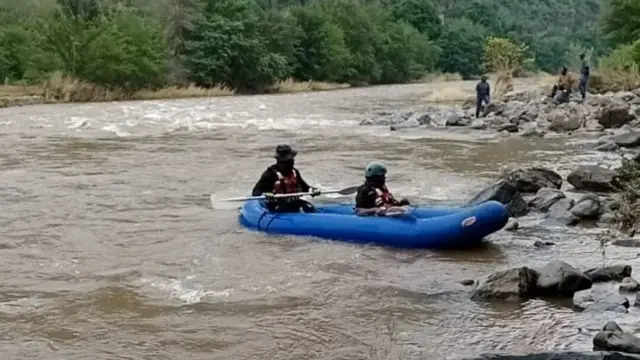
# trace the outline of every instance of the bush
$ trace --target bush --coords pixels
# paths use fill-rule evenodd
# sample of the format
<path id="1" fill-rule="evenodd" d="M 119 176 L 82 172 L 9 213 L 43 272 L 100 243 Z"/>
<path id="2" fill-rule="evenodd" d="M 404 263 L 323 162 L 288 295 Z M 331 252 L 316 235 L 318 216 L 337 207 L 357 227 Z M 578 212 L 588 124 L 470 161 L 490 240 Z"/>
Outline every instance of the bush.
<path id="1" fill-rule="evenodd" d="M 510 72 L 514 74 L 524 69 L 525 66 L 528 61 L 525 55 L 526 55 L 528 48 L 526 45 L 516 43 L 506 38 L 492 37 L 486 38 L 486 41 L 483 50 L 483 63 L 484 69 L 488 72 Z"/>
<path id="2" fill-rule="evenodd" d="M 609 55 L 601 59 L 598 68 L 591 77 L 589 87 L 590 91 L 596 93 L 604 93 L 610 91 L 626 91 L 640 88 L 640 39 L 633 44 L 619 47 Z"/>
<path id="3" fill-rule="evenodd" d="M 637 161 L 623 158 L 621 167 L 617 169 L 618 177 L 618 181 L 620 185 L 620 208 L 615 212 L 619 227 L 623 230 L 628 230 L 633 228 L 640 220 L 640 191 L 640 165 Z"/>

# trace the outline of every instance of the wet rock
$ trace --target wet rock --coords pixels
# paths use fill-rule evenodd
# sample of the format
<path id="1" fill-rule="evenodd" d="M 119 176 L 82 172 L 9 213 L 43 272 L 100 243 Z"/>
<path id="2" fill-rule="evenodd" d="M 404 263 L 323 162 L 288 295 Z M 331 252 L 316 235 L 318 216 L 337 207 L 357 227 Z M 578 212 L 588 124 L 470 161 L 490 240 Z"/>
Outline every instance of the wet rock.
<path id="1" fill-rule="evenodd" d="M 505 131 L 509 133 L 515 133 L 519 131 L 519 129 L 517 125 L 512 123 L 508 123 L 498 127 L 497 131 L 500 132 Z"/>
<path id="2" fill-rule="evenodd" d="M 632 334 L 626 333 L 619 331 L 599 331 L 594 337 L 593 341 L 594 349 L 610 351 L 620 351 L 625 353 L 640 354 L 640 339 Z"/>
<path id="3" fill-rule="evenodd" d="M 564 198 L 557 201 L 552 205 L 549 208 L 547 216 L 549 218 L 554 219 L 566 225 L 573 225 L 578 223 L 579 219 L 574 215 L 570 211 L 574 204 L 574 199 Z"/>
<path id="4" fill-rule="evenodd" d="M 614 265 L 610 266 L 589 269 L 584 273 L 595 283 L 600 282 L 617 281 L 621 281 L 625 278 L 631 276 L 632 271 L 632 267 L 629 265 Z"/>
<path id="5" fill-rule="evenodd" d="M 595 146 L 594 150 L 604 152 L 613 152 L 619 149 L 619 146 L 615 143 L 611 141 Z"/>
<path id="6" fill-rule="evenodd" d="M 518 221 L 513 218 L 509 218 L 508 222 L 503 229 L 506 231 L 514 231 L 518 230 L 519 226 L 519 225 Z"/>
<path id="7" fill-rule="evenodd" d="M 507 205 L 507 210 L 512 217 L 516 217 L 526 215 L 528 212 L 528 206 L 521 194 L 513 184 L 505 179 L 501 179 L 492 185 L 484 189 L 471 199 L 467 204 L 469 206 L 473 206 L 490 200 L 494 200 L 506 205 Z"/>
<path id="8" fill-rule="evenodd" d="M 629 239 L 617 239 L 612 241 L 611 244 L 616 246 L 625 247 L 636 248 L 640 248 L 640 240 L 638 239 L 631 238 Z"/>
<path id="9" fill-rule="evenodd" d="M 547 212 L 551 206 L 561 199 L 566 198 L 565 194 L 561 191 L 554 188 L 544 187 L 540 188 L 533 199 L 529 201 L 529 205 L 543 212 Z"/>
<path id="10" fill-rule="evenodd" d="M 614 321 L 608 321 L 610 322 L 606 323 L 602 329 L 602 331 L 620 332 L 624 332 L 623 331 L 618 324 Z"/>
<path id="11" fill-rule="evenodd" d="M 615 171 L 610 170 L 597 166 L 590 165 L 588 166 L 580 166 L 574 170 L 567 176 L 567 180 L 572 186 L 578 190 L 583 190 L 597 192 L 613 192 L 619 184 L 617 175 Z"/>
<path id="12" fill-rule="evenodd" d="M 606 128 L 619 128 L 625 124 L 629 121 L 629 105 L 622 103 L 610 103 L 597 114 L 596 118 L 600 124 Z"/>
<path id="13" fill-rule="evenodd" d="M 630 132 L 623 133 L 613 136 L 612 140 L 615 144 L 621 147 L 626 147 L 630 148 L 632 147 L 636 147 L 640 145 L 640 132 L 636 131 L 632 131 Z"/>
<path id="14" fill-rule="evenodd" d="M 634 307 L 639 308 L 640 308 L 640 293 L 637 293 L 634 300 Z"/>
<path id="15" fill-rule="evenodd" d="M 465 286 L 470 286 L 475 284 L 475 281 L 472 279 L 468 279 L 460 281 L 460 285 L 461 284 Z"/>
<path id="16" fill-rule="evenodd" d="M 583 291 L 575 294 L 573 301 L 574 303 L 574 309 L 578 311 L 593 311 L 598 312 L 607 311 L 623 313 L 627 313 L 630 306 L 628 299 L 624 296 L 590 291 Z"/>
<path id="17" fill-rule="evenodd" d="M 472 299 L 493 299 L 513 301 L 517 301 L 528 298 L 534 293 L 538 275 L 535 270 L 525 267 L 519 267 L 498 272 L 490 275 L 479 284 L 472 295 Z"/>
<path id="18" fill-rule="evenodd" d="M 456 114 L 452 114 L 447 117 L 445 125 L 448 126 L 455 126 L 462 127 L 467 126 L 471 123 L 471 119 L 463 117 L 459 115 Z"/>
<path id="19" fill-rule="evenodd" d="M 505 178 L 516 186 L 517 190 L 523 193 L 537 193 L 542 188 L 554 188 L 559 189 L 562 184 L 562 177 L 552 170 L 540 167 L 532 167 L 528 168 L 516 169 L 507 174 Z"/>
<path id="20" fill-rule="evenodd" d="M 546 133 L 545 131 L 539 128 L 537 123 L 530 123 L 523 127 L 522 131 L 520 132 L 520 136 L 525 137 L 544 137 Z"/>
<path id="21" fill-rule="evenodd" d="M 602 203 L 600 199 L 597 195 L 593 194 L 586 194 L 579 198 L 570 211 L 575 216 L 582 219 L 597 220 L 604 212 L 604 208 Z"/>
<path id="22" fill-rule="evenodd" d="M 570 114 L 559 112 L 554 114 L 551 118 L 551 122 L 549 126 L 549 131 L 561 132 L 565 132 L 574 131 L 578 129 L 582 126 L 582 122 L 576 114 Z"/>
<path id="23" fill-rule="evenodd" d="M 472 120 L 468 127 L 472 129 L 478 130 L 482 130 L 487 128 L 487 125 L 484 120 L 480 119 L 476 119 Z"/>
<path id="24" fill-rule="evenodd" d="M 555 243 L 548 241 L 542 241 L 536 240 L 534 243 L 534 247 L 542 248 L 545 247 L 557 245 Z"/>
<path id="25" fill-rule="evenodd" d="M 617 219 L 616 215 L 614 213 L 610 212 L 606 212 L 600 216 L 599 221 L 600 223 L 605 224 L 612 224 L 616 223 Z"/>
<path id="26" fill-rule="evenodd" d="M 620 283 L 619 290 L 622 292 L 636 292 L 640 290 L 640 284 L 632 278 L 631 277 L 627 277 L 623 279 L 621 285 Z"/>
<path id="27" fill-rule="evenodd" d="M 483 112 L 484 116 L 486 116 L 490 114 L 501 115 L 505 109 L 506 108 L 506 104 L 502 102 L 492 102 L 486 105 Z"/>
<path id="28" fill-rule="evenodd" d="M 562 261 L 551 261 L 542 268 L 537 270 L 539 274 L 536 285 L 536 294 L 540 296 L 546 295 L 551 296 L 573 297 L 574 293 L 591 288 L 592 282 L 590 278 L 567 263 Z"/>

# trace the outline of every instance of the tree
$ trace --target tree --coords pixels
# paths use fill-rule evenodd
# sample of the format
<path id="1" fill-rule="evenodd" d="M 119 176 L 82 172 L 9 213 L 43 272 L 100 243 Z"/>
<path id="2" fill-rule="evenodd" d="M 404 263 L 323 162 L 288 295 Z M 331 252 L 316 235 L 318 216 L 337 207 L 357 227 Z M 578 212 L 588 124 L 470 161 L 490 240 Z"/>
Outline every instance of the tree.
<path id="1" fill-rule="evenodd" d="M 485 28 L 470 21 L 465 19 L 455 19 L 446 23 L 441 36 L 436 43 L 442 50 L 437 67 L 443 72 L 456 73 L 460 74 L 465 78 L 481 73 L 481 60 L 483 48 L 484 37 L 486 32 Z"/>
<path id="2" fill-rule="evenodd" d="M 512 72 L 516 72 L 522 69 L 525 63 L 526 58 L 525 56 L 528 49 L 526 45 L 516 43 L 506 38 L 492 37 L 488 37 L 485 43 L 483 51 L 483 65 L 486 70 L 490 72 L 507 71 Z"/>
<path id="3" fill-rule="evenodd" d="M 432 4 L 432 0 L 403 0 L 399 1 L 394 1 L 391 6 L 392 12 L 395 19 L 407 22 L 420 32 L 427 35 L 429 39 L 436 39 L 440 36 L 442 29 L 442 25 L 436 9 Z"/>
<path id="4" fill-rule="evenodd" d="M 601 16 L 601 20 L 603 31 L 612 45 L 616 45 L 629 44 L 640 38 L 640 1 L 634 0 L 609 0 L 608 4 Z"/>

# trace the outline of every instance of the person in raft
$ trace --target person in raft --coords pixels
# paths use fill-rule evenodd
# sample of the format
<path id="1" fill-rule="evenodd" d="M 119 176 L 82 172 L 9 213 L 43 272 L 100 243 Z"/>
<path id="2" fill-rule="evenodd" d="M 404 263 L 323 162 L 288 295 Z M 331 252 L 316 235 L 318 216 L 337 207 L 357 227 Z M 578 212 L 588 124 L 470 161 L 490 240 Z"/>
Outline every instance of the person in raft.
<path id="1" fill-rule="evenodd" d="M 312 197 L 319 195 L 320 191 L 308 185 L 302 177 L 298 169 L 294 167 L 295 159 L 297 152 L 288 145 L 277 145 L 275 153 L 276 164 L 270 166 L 265 170 L 252 190 L 252 196 L 257 196 L 264 195 L 267 200 L 267 210 L 274 212 L 300 212 L 301 208 L 303 212 L 315 212 L 314 206 L 310 203 L 298 197 L 274 198 L 274 194 L 284 194 L 302 192 L 312 192 Z"/>
<path id="2" fill-rule="evenodd" d="M 407 199 L 396 200 L 385 186 L 387 169 L 383 164 L 376 162 L 371 162 L 366 166 L 365 173 L 365 183 L 358 188 L 356 199 L 356 214 L 360 216 L 366 216 L 373 215 L 384 216 L 387 210 L 391 207 L 405 206 L 410 204 Z"/>

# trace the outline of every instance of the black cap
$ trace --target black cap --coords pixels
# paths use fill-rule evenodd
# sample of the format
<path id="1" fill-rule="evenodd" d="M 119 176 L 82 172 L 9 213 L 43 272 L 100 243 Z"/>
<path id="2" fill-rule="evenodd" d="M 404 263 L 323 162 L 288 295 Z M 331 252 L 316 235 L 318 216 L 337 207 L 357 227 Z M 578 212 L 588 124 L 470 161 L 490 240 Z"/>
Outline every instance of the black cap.
<path id="1" fill-rule="evenodd" d="M 297 154 L 297 151 L 293 150 L 289 145 L 278 145 L 276 148 L 274 157 L 278 160 L 289 160 L 294 159 Z"/>

